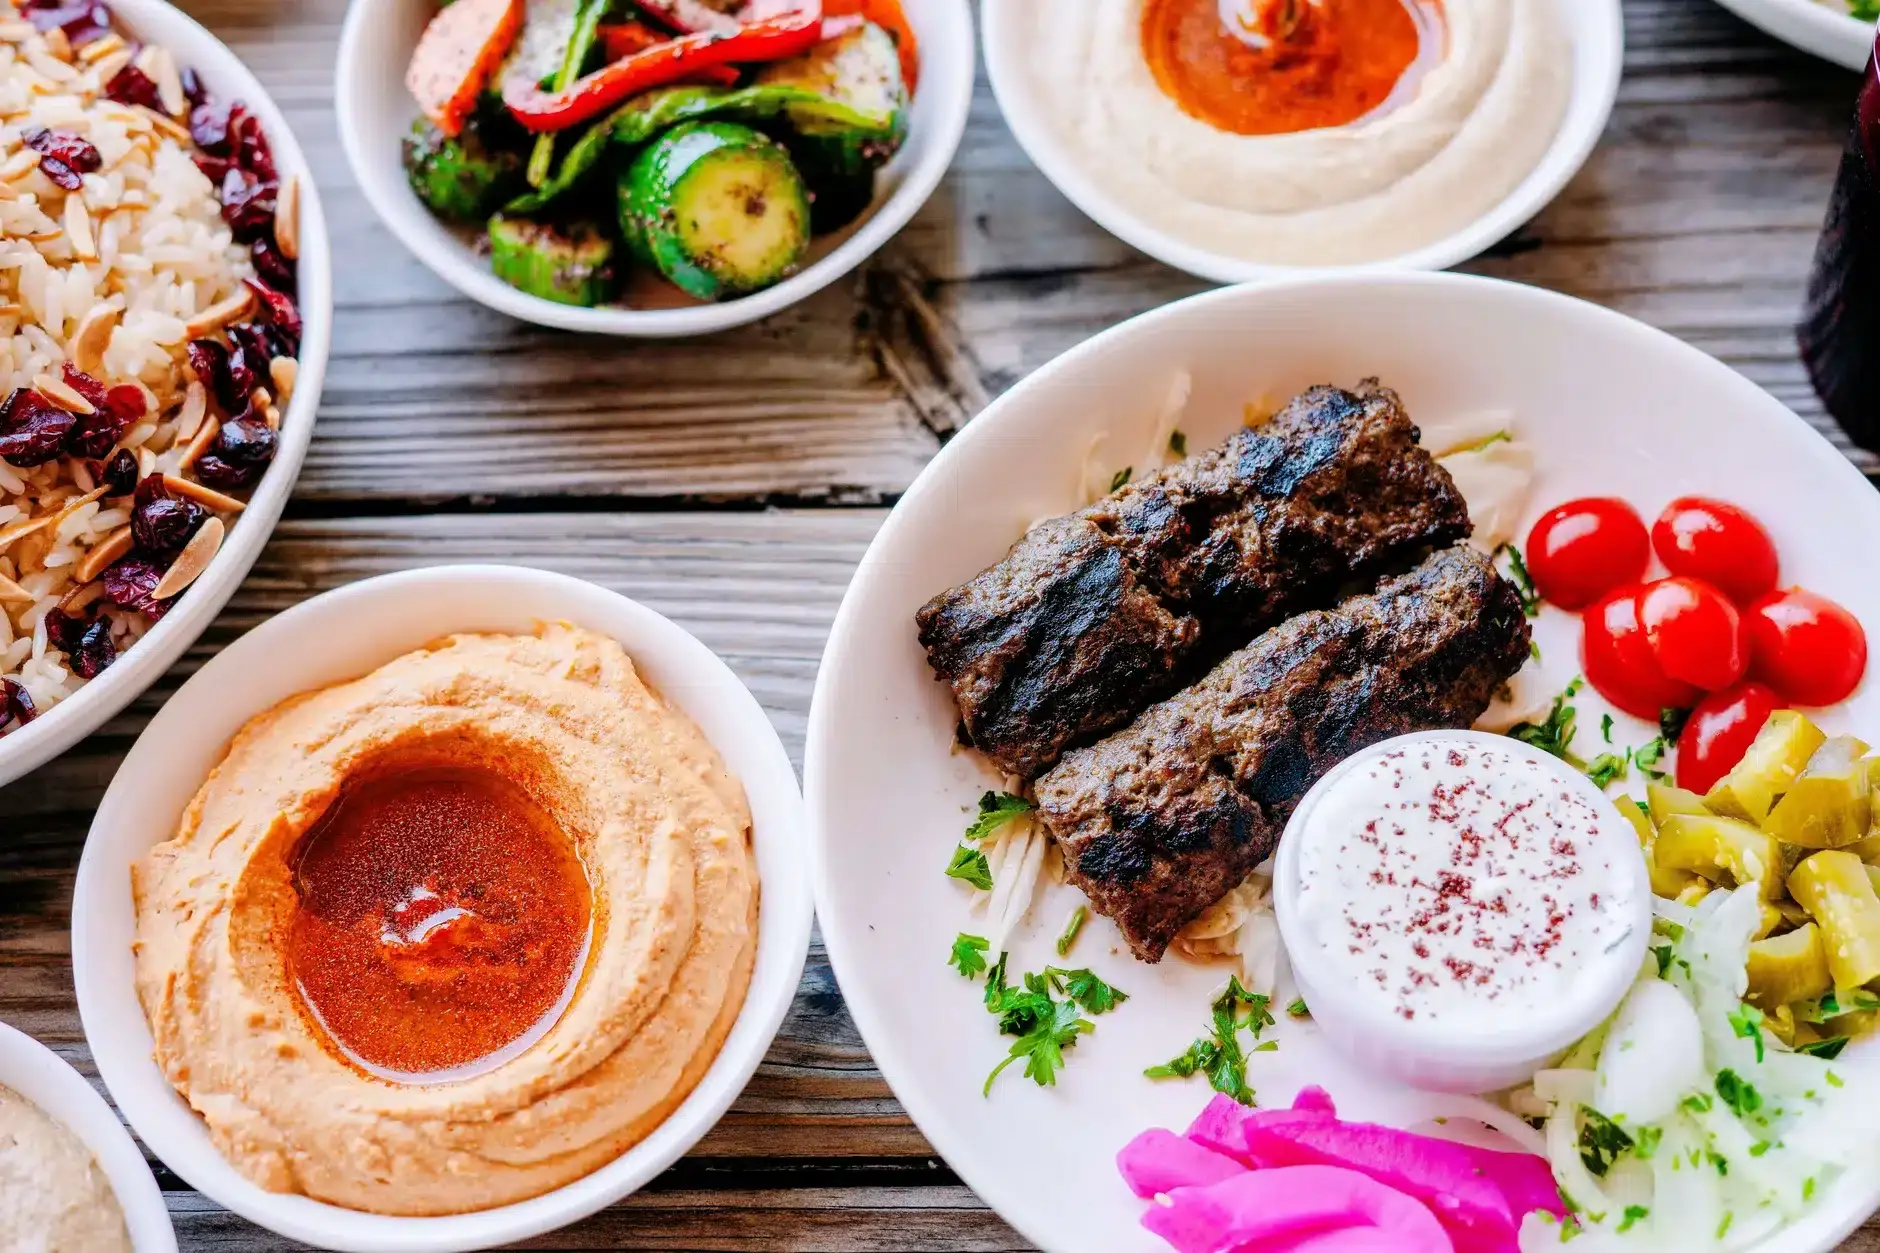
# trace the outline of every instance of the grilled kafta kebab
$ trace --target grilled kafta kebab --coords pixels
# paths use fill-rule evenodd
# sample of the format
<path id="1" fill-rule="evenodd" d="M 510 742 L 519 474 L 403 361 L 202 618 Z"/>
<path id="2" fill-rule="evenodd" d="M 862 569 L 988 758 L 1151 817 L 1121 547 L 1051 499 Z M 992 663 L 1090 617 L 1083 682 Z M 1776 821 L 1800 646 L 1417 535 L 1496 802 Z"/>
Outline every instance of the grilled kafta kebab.
<path id="1" fill-rule="evenodd" d="M 1292 614 L 1330 604 L 1351 580 L 1370 581 L 1432 546 L 1451 544 L 1470 533 L 1466 506 L 1448 475 L 1417 444 L 1417 432 L 1395 393 L 1369 379 L 1353 393 L 1326 386 L 1307 390 L 1271 421 L 1028 532 L 997 565 L 929 602 L 917 614 L 920 640 L 936 673 L 954 689 L 965 738 L 1005 771 L 1030 779 L 1050 768 L 1067 749 L 1092 742 L 1196 678 L 1229 651 Z"/>
<path id="2" fill-rule="evenodd" d="M 1239 883 L 1274 851 L 1292 809 L 1313 783 L 1339 761 L 1385 738 L 1418 730 L 1469 727 L 1528 656 L 1529 633 L 1518 594 L 1481 553 L 1458 545 L 1332 609 L 1295 616 L 1222 661 L 1203 681 L 1148 710 L 1127 729 L 1069 755 L 1035 783 L 1042 818 L 1064 853 L 1067 877 L 1118 925 L 1138 958 L 1155 963 L 1179 930 Z"/>

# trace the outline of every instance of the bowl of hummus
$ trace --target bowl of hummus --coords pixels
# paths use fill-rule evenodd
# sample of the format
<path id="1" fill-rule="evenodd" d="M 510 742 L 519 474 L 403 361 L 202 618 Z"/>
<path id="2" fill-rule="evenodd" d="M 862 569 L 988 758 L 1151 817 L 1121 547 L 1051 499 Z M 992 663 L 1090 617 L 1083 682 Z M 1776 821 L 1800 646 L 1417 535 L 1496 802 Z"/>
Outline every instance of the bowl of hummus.
<path id="1" fill-rule="evenodd" d="M 1623 50 L 1620 0 L 986 0 L 983 35 L 989 77 L 1007 122 L 1032 160 L 1073 203 L 1118 238 L 1177 268 L 1220 282 L 1250 281 L 1311 268 L 1442 269 L 1472 257 L 1520 227 L 1559 193 L 1590 155 L 1616 100 Z"/>
<path id="2" fill-rule="evenodd" d="M 107 1104 L 81 1075 L 44 1045 L 5 1024 L 0 1024 L 0 1211 L 7 1219 L 4 1235 L 25 1237 L 26 1244 L 5 1246 L 56 1253 L 175 1253 L 178 1244 L 160 1191 L 135 1143 Z"/>
<path id="3" fill-rule="evenodd" d="M 105 1083 L 151 1149 L 202 1192 L 248 1219 L 297 1240 L 341 1250 L 458 1250 L 520 1240 L 579 1219 L 638 1188 L 692 1146 L 724 1113 L 767 1050 L 800 980 L 811 922 L 796 778 L 770 720 L 729 668 L 684 629 L 617 593 L 558 574 L 510 567 L 460 566 L 384 576 L 324 594 L 270 620 L 224 650 L 173 696 L 132 750 L 100 807 L 80 869 L 73 916 L 74 971 L 83 1023 Z"/>

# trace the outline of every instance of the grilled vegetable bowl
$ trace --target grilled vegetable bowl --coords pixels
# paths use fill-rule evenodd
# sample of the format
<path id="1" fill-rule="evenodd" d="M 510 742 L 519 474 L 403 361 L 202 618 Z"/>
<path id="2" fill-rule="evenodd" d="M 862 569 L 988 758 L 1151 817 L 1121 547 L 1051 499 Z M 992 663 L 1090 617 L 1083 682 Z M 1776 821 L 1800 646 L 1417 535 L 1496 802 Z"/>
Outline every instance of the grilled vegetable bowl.
<path id="1" fill-rule="evenodd" d="M 369 196 L 424 260 L 476 298 L 535 321 L 621 333 L 688 333 L 736 324 L 781 308 L 860 260 L 913 212 L 951 157 L 970 92 L 970 28 L 959 0 L 749 0 L 408 0 L 367 0 L 354 8 L 341 57 L 341 128 Z M 378 45 L 383 26 L 413 27 L 399 54 Z M 744 305 L 731 315 L 705 309 L 706 304 Z M 483 270 L 476 281 L 458 271 L 465 263 Z M 516 294 L 499 299 L 485 277 Z M 398 188 L 385 161 L 395 151 Z"/>

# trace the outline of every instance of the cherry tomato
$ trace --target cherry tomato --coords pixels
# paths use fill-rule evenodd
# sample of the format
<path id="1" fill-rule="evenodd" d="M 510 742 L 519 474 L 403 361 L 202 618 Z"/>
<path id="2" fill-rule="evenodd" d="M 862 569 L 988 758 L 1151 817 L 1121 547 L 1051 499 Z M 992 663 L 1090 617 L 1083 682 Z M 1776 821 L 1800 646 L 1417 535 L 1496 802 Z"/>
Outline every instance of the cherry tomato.
<path id="1" fill-rule="evenodd" d="M 1745 612 L 1751 651 L 1751 674 L 1775 689 L 1789 703 L 1806 706 L 1829 706 L 1846 698 L 1860 682 L 1867 662 L 1867 641 L 1861 624 L 1848 610 L 1825 597 L 1799 588 L 1772 592 L 1751 604 Z"/>
<path id="2" fill-rule="evenodd" d="M 1574 611 L 1588 605 L 1616 587 L 1635 583 L 1642 577 L 1651 551 L 1644 523 L 1628 503 L 1614 498 L 1585 498 L 1566 503 L 1544 514 L 1531 531 L 1525 553 L 1526 566 L 1543 600 Z"/>
<path id="3" fill-rule="evenodd" d="M 1702 795 L 1739 763 L 1770 716 L 1782 703 L 1775 691 L 1763 684 L 1749 681 L 1705 697 L 1691 712 L 1677 743 L 1676 785 Z"/>
<path id="4" fill-rule="evenodd" d="M 1734 604 L 1717 587 L 1696 578 L 1674 577 L 1648 584 L 1638 598 L 1638 615 L 1654 655 L 1664 673 L 1672 679 L 1687 682 L 1707 692 L 1721 691 L 1742 679 L 1749 666 L 1749 642 L 1746 628 Z"/>
<path id="5" fill-rule="evenodd" d="M 1760 522 L 1739 506 L 1710 498 L 1691 496 L 1672 501 L 1655 522 L 1651 534 L 1653 547 L 1672 574 L 1695 577 L 1715 585 L 1743 605 L 1771 591 L 1777 583 L 1779 564 L 1775 546 Z"/>
<path id="6" fill-rule="evenodd" d="M 1609 593 L 1583 613 L 1583 658 L 1586 678 L 1598 692 L 1619 709 L 1656 723 L 1664 708 L 1691 708 L 1703 693 L 1695 686 L 1667 676 L 1654 654 L 1638 614 L 1638 601 L 1645 588 L 1631 585 Z"/>

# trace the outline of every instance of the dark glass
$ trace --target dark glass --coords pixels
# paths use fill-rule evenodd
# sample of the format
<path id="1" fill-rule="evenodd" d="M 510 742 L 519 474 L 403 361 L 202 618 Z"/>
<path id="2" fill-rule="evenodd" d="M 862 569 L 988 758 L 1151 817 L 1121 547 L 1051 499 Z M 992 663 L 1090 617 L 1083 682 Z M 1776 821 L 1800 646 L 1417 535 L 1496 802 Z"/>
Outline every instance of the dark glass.
<path id="1" fill-rule="evenodd" d="M 1880 78 L 1871 59 L 1810 278 L 1799 338 L 1802 356 L 1825 406 L 1857 444 L 1880 452 Z"/>

